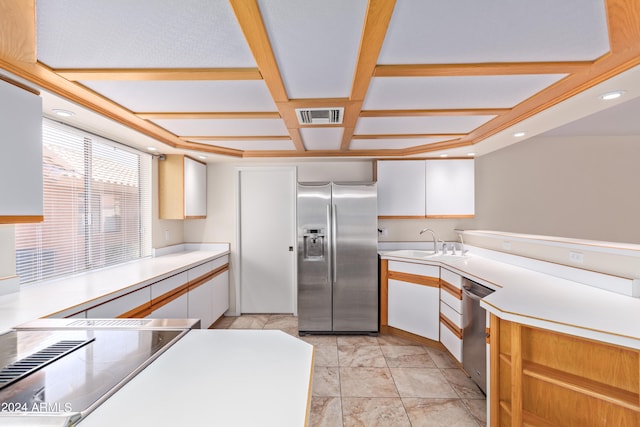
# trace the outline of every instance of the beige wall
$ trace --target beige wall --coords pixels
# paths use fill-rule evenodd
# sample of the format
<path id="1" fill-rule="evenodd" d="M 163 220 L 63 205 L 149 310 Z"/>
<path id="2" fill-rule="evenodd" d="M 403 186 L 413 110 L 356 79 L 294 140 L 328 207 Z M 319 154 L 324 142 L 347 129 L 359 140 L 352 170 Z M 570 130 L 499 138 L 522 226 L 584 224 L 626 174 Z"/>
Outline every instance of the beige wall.
<path id="1" fill-rule="evenodd" d="M 476 218 L 473 226 L 477 229 L 483 229 L 617 242 L 640 243 L 640 166 L 640 139 L 625 137 L 581 137 L 577 138 L 539 137 L 511 146 L 476 159 Z"/>
<path id="2" fill-rule="evenodd" d="M 372 181 L 372 161 L 342 161 L 320 162 L 297 161 L 229 162 L 208 164 L 207 173 L 207 220 L 184 220 L 184 240 L 189 243 L 210 242 L 229 242 L 231 250 L 230 267 L 230 313 L 234 313 L 236 308 L 236 273 L 234 257 L 237 251 L 236 232 L 236 171 L 237 167 L 293 166 L 297 167 L 299 181 Z"/>

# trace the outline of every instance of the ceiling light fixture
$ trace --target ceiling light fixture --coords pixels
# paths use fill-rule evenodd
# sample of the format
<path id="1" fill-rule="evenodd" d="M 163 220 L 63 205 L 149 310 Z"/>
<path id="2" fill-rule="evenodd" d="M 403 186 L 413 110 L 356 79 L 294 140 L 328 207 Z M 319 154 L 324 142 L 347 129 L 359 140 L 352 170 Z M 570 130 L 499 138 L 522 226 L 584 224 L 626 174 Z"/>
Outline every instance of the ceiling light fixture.
<path id="1" fill-rule="evenodd" d="M 605 93 L 599 96 L 600 99 L 606 101 L 616 99 L 622 96 L 625 92 L 626 91 L 620 90 L 616 90 L 618 91 L 613 91 Z"/>
<path id="2" fill-rule="evenodd" d="M 441 158 L 445 158 L 448 157 L 448 154 L 441 154 L 440 156 Z"/>
<path id="3" fill-rule="evenodd" d="M 470 152 L 466 154 L 468 155 L 466 156 L 470 156 L 471 157 L 476 155 L 476 153 L 474 152 Z"/>
<path id="4" fill-rule="evenodd" d="M 526 132 L 522 131 L 517 132 L 513 133 L 513 136 L 516 137 L 522 137 L 526 135 Z"/>
<path id="5" fill-rule="evenodd" d="M 199 155 L 198 158 L 204 160 L 208 158 L 208 156 L 204 155 Z"/>
<path id="6" fill-rule="evenodd" d="M 157 151 L 157 148 L 155 147 L 150 146 L 146 148 L 149 150 L 147 151 Z"/>
<path id="7" fill-rule="evenodd" d="M 70 117 L 75 115 L 75 113 L 71 111 L 60 109 L 53 109 L 52 112 L 57 115 L 61 117 Z"/>

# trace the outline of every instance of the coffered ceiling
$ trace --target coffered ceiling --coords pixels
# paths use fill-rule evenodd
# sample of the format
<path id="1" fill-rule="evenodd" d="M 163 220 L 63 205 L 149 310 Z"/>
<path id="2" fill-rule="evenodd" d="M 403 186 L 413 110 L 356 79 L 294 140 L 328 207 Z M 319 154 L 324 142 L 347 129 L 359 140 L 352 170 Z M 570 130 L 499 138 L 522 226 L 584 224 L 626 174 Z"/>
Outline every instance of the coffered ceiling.
<path id="1" fill-rule="evenodd" d="M 18 15 L 26 24 L 35 16 L 35 25 L 1 29 L 0 67 L 44 89 L 175 148 L 242 157 L 423 156 L 460 147 L 471 152 L 476 144 L 640 63 L 640 2 L 629 0 L 539 0 L 535 1 L 417 0 L 103 0 L 0 0 L 0 8 Z M 300 124 L 296 109 L 343 108 L 342 122 L 330 124 Z"/>

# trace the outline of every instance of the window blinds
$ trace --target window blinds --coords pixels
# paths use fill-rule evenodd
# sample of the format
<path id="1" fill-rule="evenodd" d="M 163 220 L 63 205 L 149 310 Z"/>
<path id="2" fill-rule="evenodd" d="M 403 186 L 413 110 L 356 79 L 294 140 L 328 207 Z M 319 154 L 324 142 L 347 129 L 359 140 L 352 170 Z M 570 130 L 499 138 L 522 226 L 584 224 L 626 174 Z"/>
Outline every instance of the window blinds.
<path id="1" fill-rule="evenodd" d="M 20 224 L 15 226 L 16 271 L 22 284 L 104 267 L 151 255 L 151 156 L 114 142 L 44 118 L 43 123 L 43 154 L 44 222 L 36 224 Z"/>

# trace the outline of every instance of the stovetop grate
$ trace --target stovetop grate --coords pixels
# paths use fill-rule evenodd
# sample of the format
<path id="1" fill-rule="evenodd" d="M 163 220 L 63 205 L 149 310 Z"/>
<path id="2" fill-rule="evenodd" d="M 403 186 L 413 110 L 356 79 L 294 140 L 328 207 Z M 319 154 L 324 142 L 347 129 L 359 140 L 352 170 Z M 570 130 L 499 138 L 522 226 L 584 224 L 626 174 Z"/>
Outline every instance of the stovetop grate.
<path id="1" fill-rule="evenodd" d="M 6 366 L 0 370 L 0 390 L 14 383 L 62 357 L 93 341 L 95 338 L 84 340 L 63 340 L 58 342 L 28 356 Z"/>

